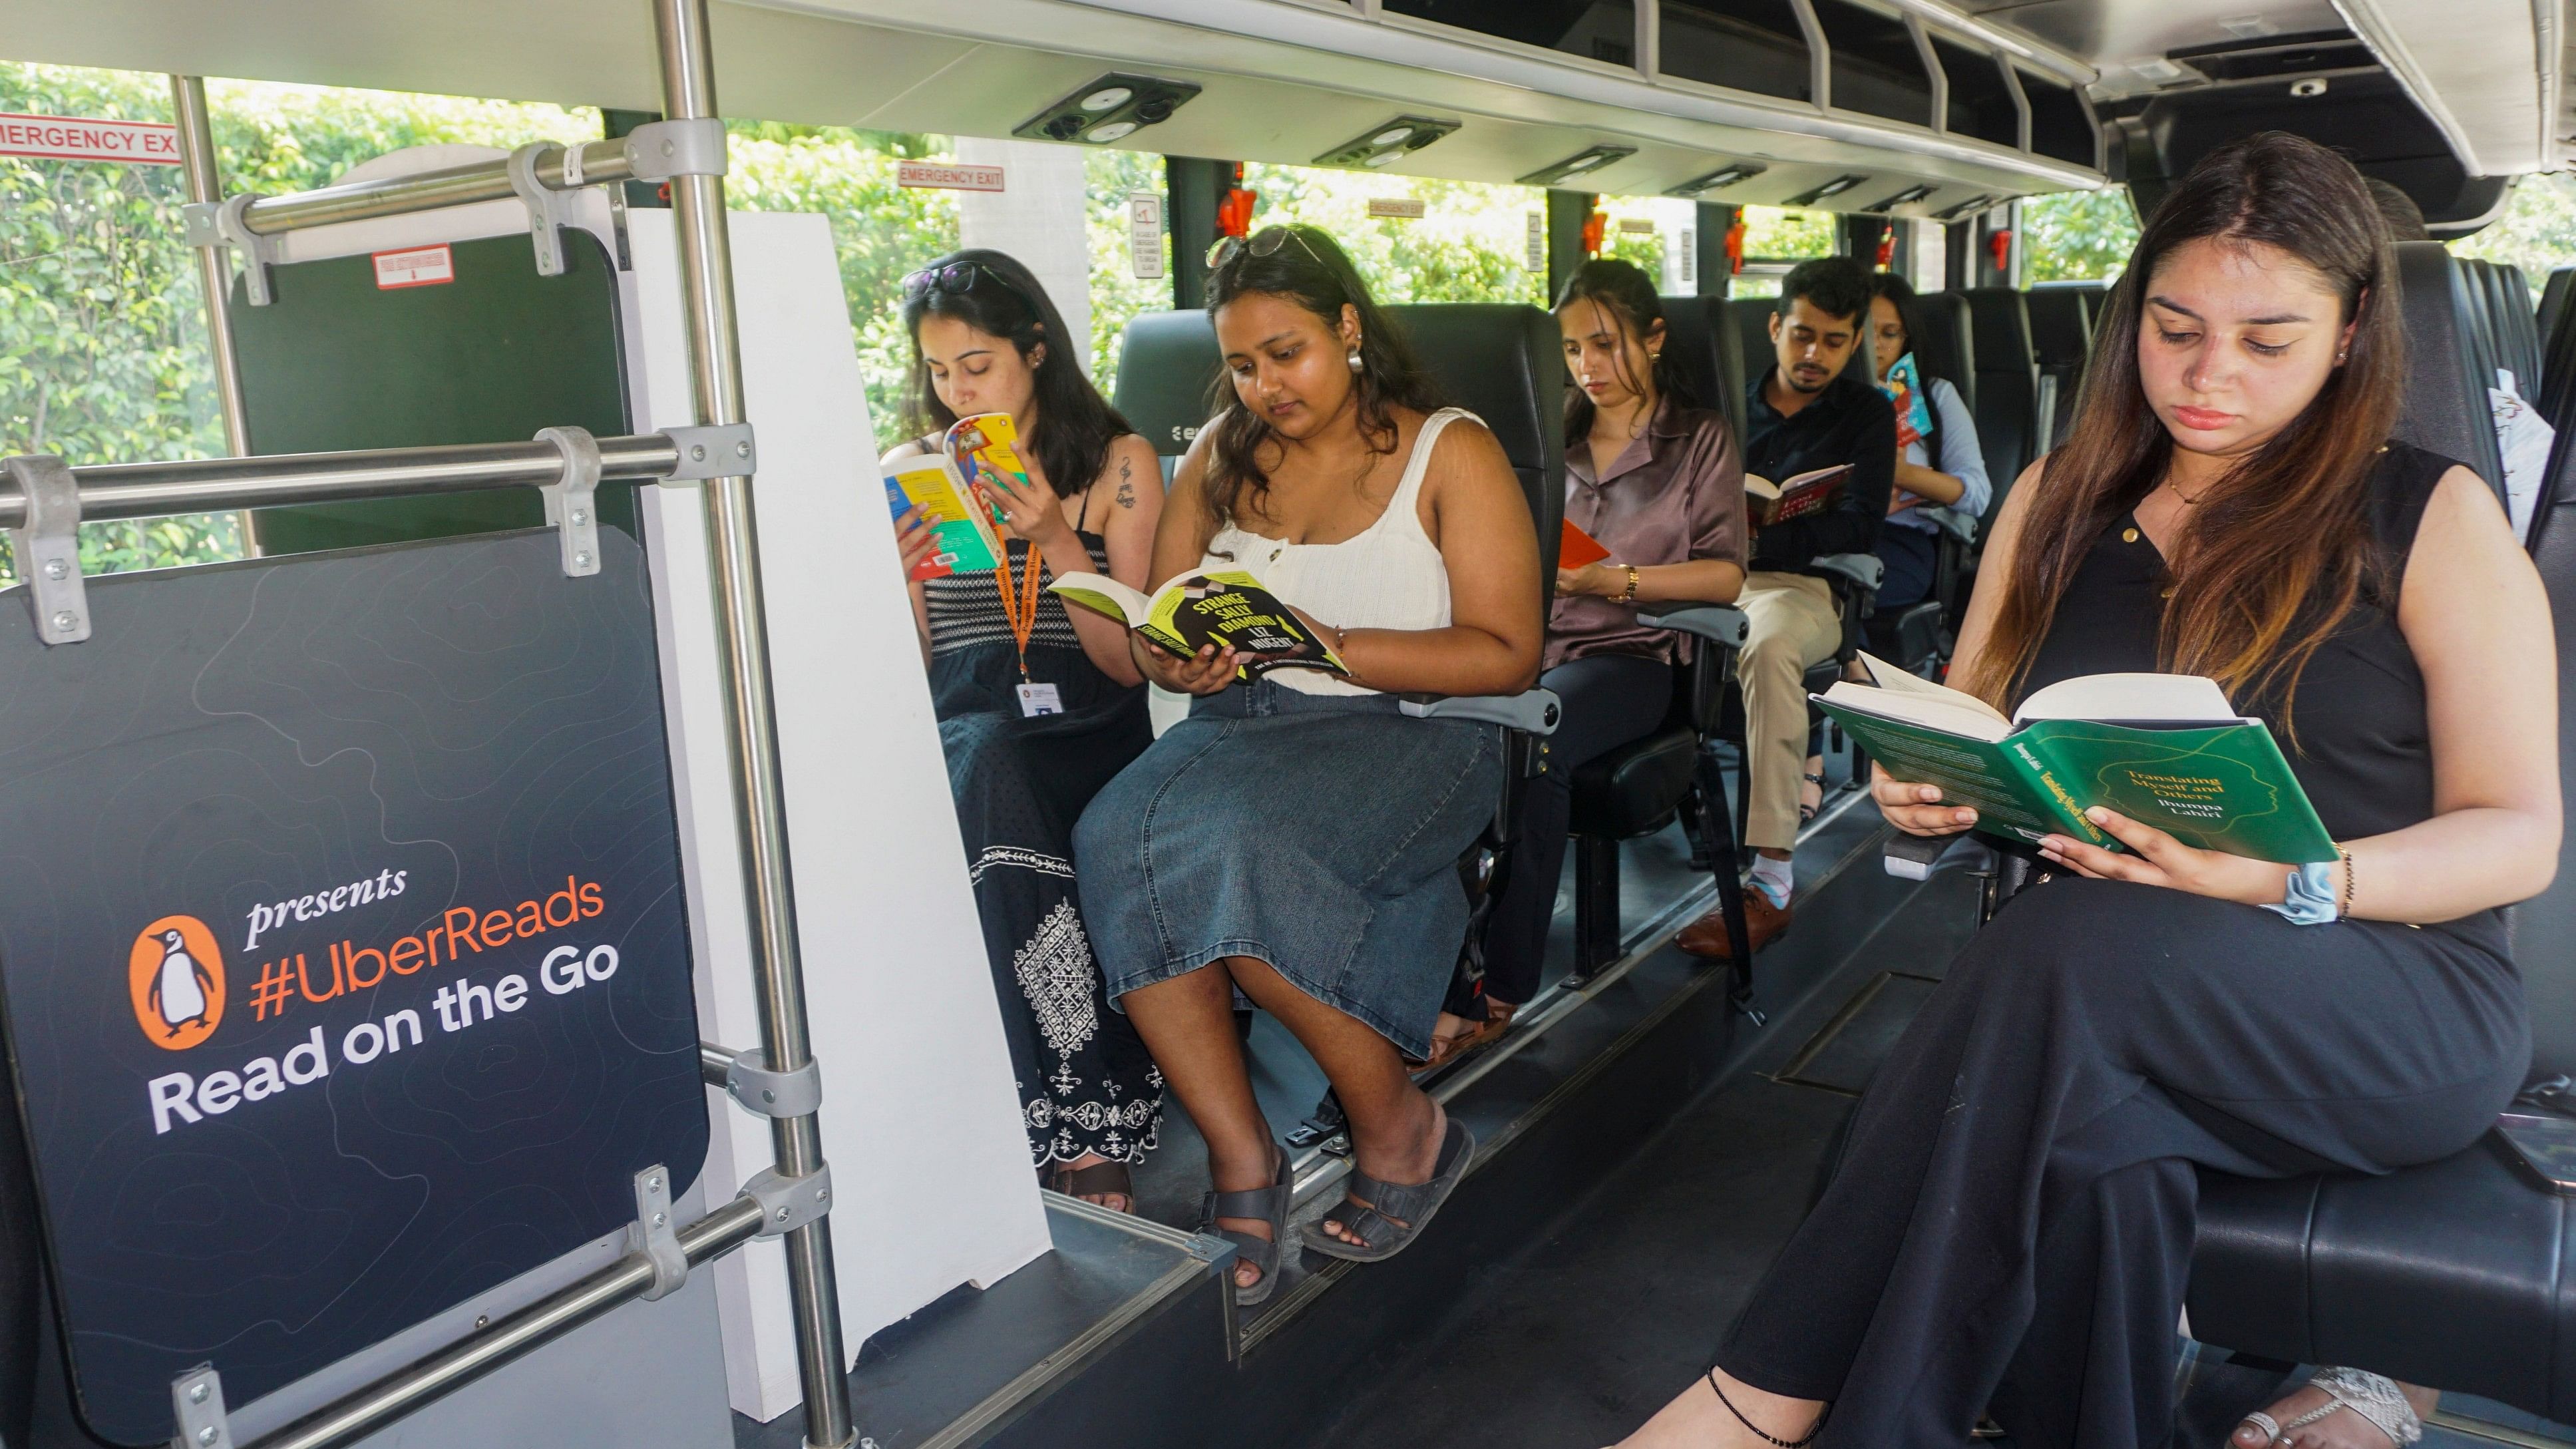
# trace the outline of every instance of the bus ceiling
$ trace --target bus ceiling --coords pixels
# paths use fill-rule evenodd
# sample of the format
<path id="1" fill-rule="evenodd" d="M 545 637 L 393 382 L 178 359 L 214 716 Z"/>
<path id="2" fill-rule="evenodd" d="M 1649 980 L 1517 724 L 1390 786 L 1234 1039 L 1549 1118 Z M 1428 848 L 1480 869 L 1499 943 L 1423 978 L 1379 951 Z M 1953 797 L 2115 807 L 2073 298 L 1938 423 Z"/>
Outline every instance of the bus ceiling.
<path id="1" fill-rule="evenodd" d="M 802 0 L 800 5 L 715 4 L 720 97 L 727 114 L 794 123 L 1001 137 L 1052 121 L 1077 143 L 1234 160 L 1367 165 L 1397 174 L 1954 219 L 1970 204 L 2129 180 L 2146 196 L 2216 142 L 2258 128 L 2290 129 L 2342 147 L 2455 231 L 2492 215 L 2510 175 L 2560 166 L 2569 150 L 2558 9 L 2517 0 L 2048 0 L 2035 4 L 1917 0 L 1080 0 Z M 629 0 L 451 0 L 429 11 L 408 0 L 98 0 L 17 6 L 5 43 L 11 59 L 651 110 L 655 60 Z M 1100 126 L 1079 123 L 1113 71 L 1166 83 L 1161 93 L 1107 103 Z M 1401 121 L 1427 124 L 1394 145 L 1368 144 Z"/>

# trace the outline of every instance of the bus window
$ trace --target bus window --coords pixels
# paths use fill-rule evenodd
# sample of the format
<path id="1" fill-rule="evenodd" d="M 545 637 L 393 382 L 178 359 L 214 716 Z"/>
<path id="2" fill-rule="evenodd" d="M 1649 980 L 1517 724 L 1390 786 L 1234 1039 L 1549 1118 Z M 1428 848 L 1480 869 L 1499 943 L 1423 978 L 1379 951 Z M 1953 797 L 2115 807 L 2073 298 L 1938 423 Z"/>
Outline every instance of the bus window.
<path id="1" fill-rule="evenodd" d="M 2124 267 L 2139 237 L 2140 221 L 2125 188 L 2110 188 L 2094 192 L 2066 192 L 2028 198 L 2021 202 L 2019 221 L 2027 283 L 2113 279 Z"/>

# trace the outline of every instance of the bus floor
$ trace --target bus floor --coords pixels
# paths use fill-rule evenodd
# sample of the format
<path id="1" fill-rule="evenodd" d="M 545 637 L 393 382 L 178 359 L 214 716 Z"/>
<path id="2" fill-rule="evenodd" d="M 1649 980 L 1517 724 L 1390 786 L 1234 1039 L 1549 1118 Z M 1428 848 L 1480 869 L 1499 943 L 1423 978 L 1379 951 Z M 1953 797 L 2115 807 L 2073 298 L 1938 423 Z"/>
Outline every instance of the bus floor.
<path id="1" fill-rule="evenodd" d="M 1307 1447 L 1401 1443 L 1425 1449 L 1589 1449 L 1616 1441 L 1692 1380 L 1813 1199 L 1830 1137 L 1972 929 L 1975 880 L 1946 868 L 1887 919 L 1830 986 L 1842 1003 L 1812 1002 L 1788 1033 L 1772 1033 L 1745 1068 L 1720 1078 L 1635 1155 L 1455 1297 L 1432 1327 L 1371 1365 L 1372 1390 L 1306 1441 Z M 2178 1447 L 2219 1449 L 2241 1415 L 2280 1396 L 2281 1371 L 2234 1363 L 2225 1352 L 2187 1343 Z M 2454 1398 L 2421 1442 L 2429 1449 L 2576 1443 L 2576 1433 L 2491 1402 Z"/>

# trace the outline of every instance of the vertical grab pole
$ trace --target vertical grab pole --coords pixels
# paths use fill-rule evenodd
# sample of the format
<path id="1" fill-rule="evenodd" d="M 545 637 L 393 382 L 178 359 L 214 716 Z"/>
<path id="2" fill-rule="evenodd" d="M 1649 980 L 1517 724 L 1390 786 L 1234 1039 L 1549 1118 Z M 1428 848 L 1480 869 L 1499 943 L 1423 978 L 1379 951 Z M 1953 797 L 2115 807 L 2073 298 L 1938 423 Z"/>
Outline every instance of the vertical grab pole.
<path id="1" fill-rule="evenodd" d="M 229 323 L 230 267 L 226 248 L 204 247 L 196 249 L 217 397 L 228 455 L 239 457 L 247 454 L 247 421 L 238 360 Z M 191 203 L 212 203 L 223 199 L 204 78 L 173 74 L 170 79 L 186 193 Z M 237 515 L 240 535 L 246 550 L 255 557 L 258 552 L 249 511 Z"/>
<path id="2" fill-rule="evenodd" d="M 725 713 L 765 1062 L 772 1071 L 797 1071 L 811 1060 L 789 858 L 751 478 L 731 475 L 702 484 L 720 663 L 727 688 Z M 670 181 L 686 307 L 696 423 L 714 427 L 744 422 L 745 406 L 731 270 L 724 180 L 718 176 L 681 175 Z M 806 1442 L 815 1449 L 843 1449 L 854 1442 L 829 1222 L 822 1218 L 785 1234 L 784 1243 L 807 1423 Z M 693 121 L 717 115 L 706 0 L 653 0 L 666 118 Z M 790 1177 L 808 1174 L 824 1163 L 816 1114 L 773 1121 L 776 1170 Z"/>

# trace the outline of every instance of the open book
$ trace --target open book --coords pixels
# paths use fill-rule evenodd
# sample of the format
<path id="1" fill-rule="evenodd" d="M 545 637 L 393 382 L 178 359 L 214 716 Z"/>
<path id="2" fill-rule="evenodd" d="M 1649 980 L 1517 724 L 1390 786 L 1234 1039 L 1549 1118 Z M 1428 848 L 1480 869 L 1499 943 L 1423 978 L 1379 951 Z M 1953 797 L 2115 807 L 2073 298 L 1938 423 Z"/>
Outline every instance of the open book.
<path id="1" fill-rule="evenodd" d="M 1243 659 L 1237 678 L 1247 679 L 1280 667 L 1316 668 L 1339 675 L 1349 672 L 1335 654 L 1249 572 L 1190 570 L 1167 582 L 1151 596 L 1097 573 L 1072 572 L 1059 575 L 1047 586 L 1067 600 L 1122 622 L 1171 653 L 1187 658 L 1207 644 L 1236 650 Z"/>
<path id="2" fill-rule="evenodd" d="M 898 518 L 908 509 L 916 508 L 936 537 L 930 554 L 909 575 L 916 580 L 996 570 L 1003 556 L 1004 546 L 992 522 L 955 467 L 945 456 L 924 454 L 900 459 L 889 465 L 883 479 L 890 511 Z"/>
<path id="3" fill-rule="evenodd" d="M 2334 861 L 2337 850 L 2264 723 L 2237 715 L 2215 682 L 2198 676 L 2127 673 L 2071 678 L 2031 694 L 2011 721 L 1974 696 L 1917 678 L 1864 653 L 1860 656 L 1877 687 L 1841 681 L 1813 699 L 1898 780 L 1938 785 L 1946 800 L 1976 809 L 1981 831 L 2032 842 L 2052 832 L 2117 851 L 2121 846 L 2082 814 L 2097 804 L 2167 832 L 2190 846 L 2286 864 Z"/>
<path id="4" fill-rule="evenodd" d="M 1841 490 L 1853 468 L 1849 463 L 1801 473 L 1779 483 L 1750 473 L 1744 475 L 1749 508 L 1754 526 L 1765 527 L 1821 511 L 1828 507 Z"/>

